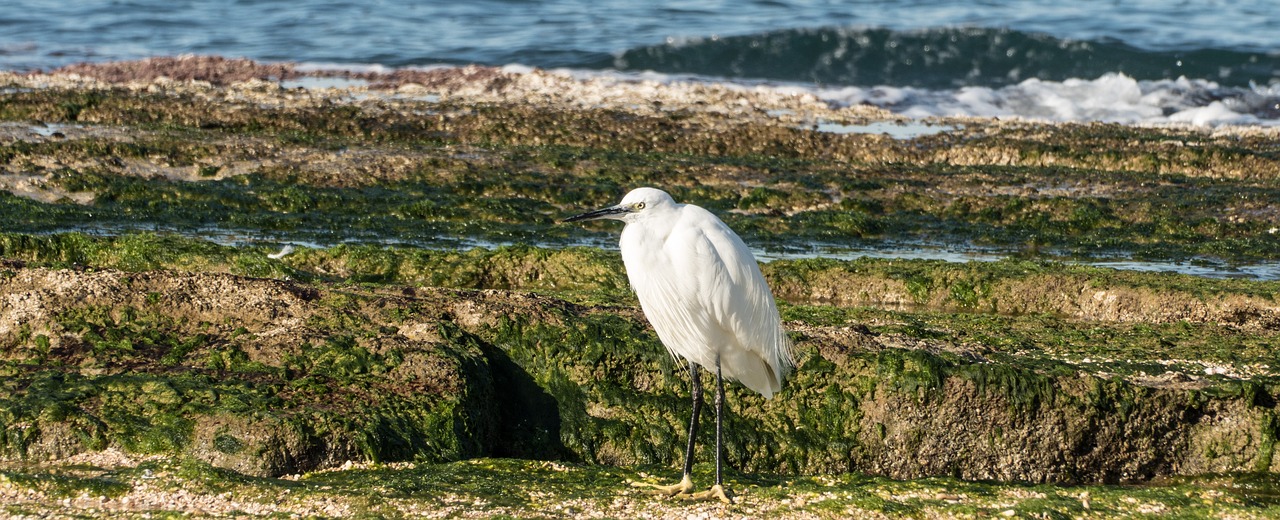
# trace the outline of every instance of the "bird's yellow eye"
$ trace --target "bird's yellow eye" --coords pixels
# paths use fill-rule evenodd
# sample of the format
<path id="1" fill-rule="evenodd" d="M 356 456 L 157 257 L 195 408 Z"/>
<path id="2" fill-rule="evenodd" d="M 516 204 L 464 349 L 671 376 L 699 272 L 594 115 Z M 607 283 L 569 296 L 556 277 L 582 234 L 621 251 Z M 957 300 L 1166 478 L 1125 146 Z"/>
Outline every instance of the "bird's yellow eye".
<path id="1" fill-rule="evenodd" d="M 634 210 L 643 210 L 645 207 L 645 203 L 643 202 L 638 202 L 633 205 Z"/>

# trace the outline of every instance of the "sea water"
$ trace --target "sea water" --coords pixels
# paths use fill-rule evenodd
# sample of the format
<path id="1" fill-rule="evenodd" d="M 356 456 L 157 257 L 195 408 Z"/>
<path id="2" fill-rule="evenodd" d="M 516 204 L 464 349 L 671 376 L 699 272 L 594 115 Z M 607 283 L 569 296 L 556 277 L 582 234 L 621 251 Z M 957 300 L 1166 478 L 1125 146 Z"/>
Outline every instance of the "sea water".
<path id="1" fill-rule="evenodd" d="M 354 68 L 475 64 L 528 66 L 602 73 L 658 72 L 673 78 L 810 88 L 833 105 L 872 104 L 909 116 L 970 115 L 1072 121 L 1280 126 L 1280 8 L 1273 1 L 1163 1 L 951 0 L 823 1 L 818 0 L 692 1 L 475 0 L 467 2 L 376 0 L 366 2 L 231 0 L 10 0 L 0 12 L 0 70 L 47 70 L 70 64 L 192 53 Z"/>

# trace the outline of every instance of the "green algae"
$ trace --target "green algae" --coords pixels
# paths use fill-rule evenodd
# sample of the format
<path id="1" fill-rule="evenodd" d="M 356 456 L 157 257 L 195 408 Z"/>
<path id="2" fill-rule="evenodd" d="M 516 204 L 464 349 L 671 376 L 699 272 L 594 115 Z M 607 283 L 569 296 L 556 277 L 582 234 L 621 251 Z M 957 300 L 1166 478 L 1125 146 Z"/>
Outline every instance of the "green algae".
<path id="1" fill-rule="evenodd" d="M 778 295 L 796 304 L 784 307 L 784 317 L 823 327 L 869 322 L 873 333 L 982 344 L 982 355 L 1060 375 L 1078 369 L 1131 376 L 1153 377 L 1181 373 L 1200 380 L 1212 366 L 1264 378 L 1273 377 L 1259 366 L 1275 366 L 1278 361 L 1270 348 L 1275 333 L 1253 328 L 1248 313 L 1238 317 L 1233 310 L 1211 320 L 1184 318 L 1154 324 L 1119 322 L 1105 314 L 1084 327 L 1062 307 L 1045 306 L 1056 299 L 1046 288 L 1060 286 L 1069 295 L 1080 289 L 1102 293 L 1149 292 L 1153 315 L 1185 310 L 1186 302 L 1212 302 L 1243 296 L 1274 302 L 1276 283 L 1239 280 L 1219 280 L 1022 261 L 958 264 L 940 262 L 862 259 L 854 261 L 810 260 L 771 262 L 764 269 Z M 54 266 L 79 264 L 140 270 L 156 267 L 290 277 L 295 279 L 534 291 L 583 302 L 634 305 L 615 255 L 587 248 L 552 250 L 522 246 L 461 252 L 363 246 L 341 246 L 325 250 L 304 248 L 280 260 L 267 259 L 268 250 L 220 246 L 163 235 L 130 235 L 105 240 L 76 234 L 34 236 L 0 235 L 0 247 L 6 255 Z M 165 336 L 152 322 L 135 321 L 134 309 L 123 309 L 119 324 L 107 318 L 64 320 L 62 327 L 80 335 L 94 356 L 108 359 L 137 348 L 144 352 L 166 343 L 158 359 L 172 367 L 200 345 L 215 340 L 203 332 L 184 337 Z M 850 296 L 885 284 L 900 283 L 916 308 L 907 312 L 860 307 L 877 301 L 853 299 L 854 307 L 831 307 L 804 292 L 828 280 L 852 277 L 870 280 L 843 290 Z M 311 318 L 313 325 L 342 336 L 343 331 L 373 331 L 400 323 L 413 314 L 412 309 L 390 309 L 386 325 L 377 325 L 346 311 L 359 303 L 343 293 L 330 293 L 328 301 L 337 312 Z M 202 350 L 194 364 L 223 369 L 245 365 L 244 353 L 233 346 Z M 16 341 L 36 359 L 49 359 L 49 336 L 28 332 Z M 1208 375 L 1206 381 L 1226 381 L 1236 376 Z M 1169 311 L 1158 310 L 1162 300 L 1169 301 Z M 1022 292 L 996 288 L 1027 287 Z"/>
<path id="2" fill-rule="evenodd" d="M 1275 366 L 1278 360 L 1271 346 L 1276 340 L 1274 333 L 1252 331 L 1215 323 L 1194 323 L 1183 321 L 1158 325 L 1102 323 L 1084 324 L 1076 320 L 1046 315 L 1001 316 L 985 314 L 887 311 L 873 308 L 787 307 L 783 316 L 812 323 L 880 323 L 867 327 L 872 333 L 947 338 L 982 346 L 980 351 L 983 356 L 1058 375 L 1066 375 L 1078 369 L 1099 370 L 1122 376 L 1176 373 L 1203 375 L 1207 363 L 1242 368 L 1255 365 Z M 1268 370 L 1250 377 L 1258 381 L 1272 381 L 1275 376 Z M 1210 379 L 1230 382 L 1234 377 L 1220 377 Z"/>
<path id="3" fill-rule="evenodd" d="M 1010 364 L 973 363 L 955 355 L 937 355 L 918 350 L 888 349 L 876 352 L 849 352 L 837 362 L 802 353 L 796 374 L 788 384 L 787 405 L 763 400 L 732 386 L 725 444 L 729 462 L 750 472 L 840 472 L 852 470 L 854 464 L 873 464 L 881 444 L 860 433 L 878 408 L 903 398 L 928 407 L 946 407 L 959 388 L 972 387 L 975 394 L 1008 407 L 1000 413 L 1049 421 L 1064 410 L 1086 414 L 1103 425 L 1139 413 L 1167 414 L 1151 407 L 1153 395 L 1143 389 L 1123 384 L 1098 382 L 1086 395 L 1058 390 L 1080 377 L 1070 368 L 1049 360 L 1045 364 L 1062 367 L 1045 374 Z M 682 416 L 688 413 L 680 383 L 681 367 L 670 364 L 652 339 L 591 326 L 592 334 L 582 336 L 569 329 L 507 325 L 495 331 L 493 342 L 508 351 L 558 403 L 563 443 L 580 460 L 620 464 L 678 463 Z M 551 337 L 565 337 L 574 350 L 566 357 L 555 350 Z M 633 347 L 620 346 L 636 339 L 644 340 Z M 546 365 L 538 361 L 542 356 L 555 361 Z M 612 367 L 620 364 L 629 368 L 621 373 Z M 1070 478 L 1099 478 L 1081 473 Z M 651 417 L 643 423 L 631 422 L 640 417 Z"/>
<path id="4" fill-rule="evenodd" d="M 9 233 L 0 233 L 0 256 L 47 266 L 62 267 L 90 266 L 112 268 L 130 271 L 143 271 L 157 269 L 174 269 L 194 271 L 220 270 L 249 276 L 282 278 L 300 275 L 283 264 L 266 257 L 274 251 L 260 246 L 237 248 L 165 233 L 131 233 L 113 237 L 99 237 L 77 232 L 42 235 Z"/>
<path id="5" fill-rule="evenodd" d="M 814 260 L 776 261 L 765 265 L 765 273 L 779 296 L 797 305 L 786 308 L 786 316 L 824 327 L 852 323 L 886 322 L 871 329 L 880 333 L 903 333 L 918 338 L 969 340 L 1024 361 L 1060 362 L 1122 373 L 1202 372 L 1206 361 L 1241 368 L 1250 365 L 1274 365 L 1277 361 L 1267 346 L 1276 338 L 1265 328 L 1265 316 L 1253 316 L 1247 306 L 1217 318 L 1186 313 L 1189 302 L 1211 306 L 1230 298 L 1250 297 L 1263 304 L 1274 301 L 1277 283 L 1132 272 L 1010 259 L 991 263 L 952 264 L 938 261 L 859 259 L 854 261 Z M 581 302 L 631 305 L 634 302 L 615 254 L 580 247 L 562 250 L 515 246 L 466 252 L 342 245 L 328 250 L 303 248 L 277 261 L 266 257 L 270 249 L 221 246 L 169 235 L 125 235 L 117 238 L 97 238 L 79 234 L 33 235 L 0 234 L 0 253 L 47 266 L 96 265 L 137 271 L 160 268 L 288 277 L 301 280 L 535 291 Z M 1132 323 L 1121 315 L 1071 316 L 1082 307 L 1062 306 L 1063 297 L 1049 291 L 1058 286 L 1068 299 L 1078 292 L 1144 297 L 1152 316 L 1172 315 L 1175 319 L 1150 324 Z M 859 306 L 876 304 L 894 285 L 916 306 L 912 312 L 879 311 Z M 64 324 L 78 333 L 89 333 L 89 344 L 104 355 L 128 346 L 82 324 Z M 353 314 L 338 312 L 314 324 L 333 330 L 369 327 L 369 322 L 349 321 Z M 845 294 L 837 303 L 843 307 L 827 307 L 830 302 L 809 292 L 833 280 L 845 280 L 833 288 Z M 20 342 L 33 351 L 47 350 L 29 332 Z M 183 339 L 140 337 L 143 346 L 157 341 L 202 341 L 200 337 Z M 336 310 L 354 305 L 338 292 L 331 295 Z M 1262 319 L 1263 330 L 1255 330 L 1250 319 Z M 1084 317 L 1096 325 L 1082 326 L 1075 320 Z"/>
<path id="6" fill-rule="evenodd" d="M 68 498 L 86 494 L 93 496 L 117 498 L 127 493 L 133 487 L 119 477 L 110 474 L 88 477 L 71 474 L 61 474 L 53 472 L 20 471 L 0 471 L 0 484 L 36 491 L 50 498 Z"/>
<path id="7" fill-rule="evenodd" d="M 684 367 L 669 357 L 648 328 L 624 308 L 582 308 L 546 301 L 534 312 L 500 312 L 496 319 L 462 327 L 445 317 L 424 344 L 407 343 L 398 335 L 464 308 L 441 298 L 388 299 L 384 288 L 344 285 L 309 296 L 316 313 L 353 316 L 309 321 L 316 335 L 276 357 L 265 355 L 258 326 L 208 326 L 135 308 L 72 307 L 51 330 L 116 344 L 126 339 L 135 347 L 90 367 L 70 358 L 63 368 L 16 372 L 6 379 L 3 430 L 12 459 L 47 457 L 51 438 L 81 438 L 80 444 L 61 447 L 69 453 L 113 447 L 129 452 L 193 457 L 254 476 L 315 469 L 281 455 L 291 453 L 332 460 L 439 462 L 489 456 L 560 460 L 621 476 L 639 466 L 672 477 L 682 455 L 688 400 Z M 1072 482 L 1143 480 L 1168 473 L 1172 466 L 1256 469 L 1269 464 L 1274 390 L 1264 385 L 1222 385 L 1210 391 L 1146 388 L 1123 381 L 1084 375 L 1056 360 L 1030 364 L 1001 353 L 855 346 L 807 336 L 798 335 L 797 370 L 778 399 L 766 400 L 734 384 L 728 387 L 725 448 L 731 483 L 755 493 L 754 483 L 819 473 L 846 478 L 861 471 L 900 476 L 952 475 L 966 479 Z M 870 309 L 786 306 L 788 317 L 813 316 L 835 323 L 866 321 L 865 339 L 903 334 L 893 316 L 912 317 L 921 329 L 946 331 L 938 337 L 966 337 L 959 326 L 1011 328 L 1008 323 L 971 323 L 950 315 Z M 861 507 L 913 514 L 954 504 L 942 499 L 918 501 L 859 491 L 849 502 L 818 500 L 840 511 Z M 1193 419 L 1212 415 L 1250 421 L 1246 434 L 1264 440 L 1254 445 Z M 419 495 L 380 488 L 353 498 L 360 507 L 381 508 Z M 148 359 L 163 358 L 196 330 L 207 341 L 178 357 L 180 372 Z M 997 463 L 999 454 L 1035 447 L 1024 460 L 1060 460 L 1058 464 Z M 699 478 L 705 480 L 712 441 L 708 427 L 699 437 Z M 543 502 L 509 498 L 484 502 L 490 509 L 536 507 Z M 363 479 L 416 479 L 401 466 Z M 235 354 L 217 366 L 191 364 L 211 352 Z M 1016 353 L 1037 348 L 1038 338 L 1021 338 Z M 458 487 L 483 496 L 501 486 Z M 72 436 L 50 437 L 59 428 L 81 432 Z M 796 495 L 779 489 L 771 502 Z M 69 341 L 63 333 L 53 350 L 60 351 Z M 904 457 L 911 453 L 933 453 L 929 459 Z M 963 447 L 938 454 L 938 445 Z M 1068 428 L 1046 439 L 1044 431 Z"/>
<path id="8" fill-rule="evenodd" d="M 707 133 L 709 144 L 669 134 L 691 131 L 658 117 L 625 116 L 611 111 L 545 111 L 527 106 L 431 104 L 430 113 L 454 115 L 432 118 L 382 106 L 324 104 L 274 107 L 108 89 L 85 92 L 45 90 L 8 94 L 0 119 L 94 124 L 132 135 L 130 140 L 90 136 L 54 141 L 0 142 L 0 159 L 13 171 L 45 174 L 66 191 L 98 194 L 90 205 L 37 203 L 0 195 L 0 216 L 17 224 L 13 231 L 46 231 L 73 228 L 92 220 L 107 228 L 219 229 L 286 240 L 328 243 L 402 241 L 419 244 L 464 238 L 506 242 L 571 243 L 601 234 L 555 223 L 571 211 L 610 203 L 631 186 L 662 185 L 679 198 L 714 209 L 753 243 L 782 248 L 815 243 L 873 244 L 910 239 L 976 244 L 1032 256 L 1125 257 L 1174 260 L 1202 256 L 1245 262 L 1280 258 L 1266 204 L 1278 196 L 1274 174 L 1201 176 L 1199 168 L 1245 161 L 1260 167 L 1275 161 L 1266 142 L 1195 137 L 1197 147 L 1168 150 L 1164 143 L 1192 141 L 1186 133 L 1072 125 L 1041 128 L 1049 137 L 1011 129 L 970 137 L 935 136 L 922 153 L 875 141 L 890 156 L 875 160 L 813 154 L 810 150 L 874 147 L 860 137 L 838 138 L 766 127 L 735 134 L 712 132 L 713 121 L 694 123 L 691 130 Z M 965 146 L 1046 147 L 1060 161 L 1046 167 L 1031 153 L 1024 164 L 941 160 L 928 154 L 954 146 L 962 138 Z M 1097 149 L 1136 143 L 1172 156 L 1145 167 L 1121 154 L 1109 159 Z M 293 158 L 302 153 L 328 162 L 349 151 L 366 158 L 358 176 Z M 136 174 L 137 161 L 159 168 L 192 170 L 185 180 Z M 237 163 L 257 164 L 241 174 L 219 179 L 210 172 L 237 170 Z M 699 181 L 727 175 L 752 188 Z M 51 170 L 47 158 L 65 165 Z"/>
<path id="9" fill-rule="evenodd" d="M 0 232 L 0 256 L 48 266 L 94 266 L 136 271 L 164 268 L 191 271 L 222 271 L 250 276 L 444 287 L 533 291 L 618 302 L 632 301 L 617 253 L 582 247 L 556 249 L 519 245 L 463 250 L 435 250 L 401 246 L 343 245 L 325 249 L 302 247 L 281 259 L 267 258 L 277 250 L 268 246 L 228 246 L 168 233 L 133 233 L 112 237 L 97 237 L 75 232 L 44 235 Z M 1280 294 L 1280 282 L 1209 278 L 1167 273 L 1138 272 L 1048 261 L 1010 259 L 994 262 L 953 263 L 935 260 L 879 259 L 866 257 L 854 260 L 810 259 L 773 261 L 761 266 L 779 298 L 798 303 L 825 303 L 831 299 L 812 296 L 814 285 L 839 282 L 849 284 L 841 300 L 848 302 L 877 303 L 876 295 L 862 294 L 858 279 L 899 283 L 914 304 L 928 307 L 1013 314 L 1060 314 L 1066 311 L 1018 291 L 1060 287 L 1166 295 L 1168 299 L 1208 302 L 1233 295 L 1271 302 Z"/>
<path id="10" fill-rule="evenodd" d="M 428 300 L 387 302 L 379 293 L 348 286 L 310 297 L 317 312 L 305 322 L 312 336 L 268 355 L 257 333 L 242 327 L 212 326 L 138 307 L 75 306 L 12 340 L 9 352 L 33 359 L 59 359 L 32 374 L 17 373 L 7 394 L 6 437 L 12 456 L 48 452 L 42 434 L 22 424 L 69 425 L 81 440 L 60 449 L 79 450 L 115 446 L 142 453 L 210 449 L 231 457 L 274 449 L 237 428 L 202 426 L 243 417 L 299 432 L 297 450 L 323 439 L 347 438 L 350 454 L 366 461 L 453 460 L 489 454 L 616 464 L 673 464 L 678 462 L 688 407 L 685 371 L 633 315 L 605 308 L 592 312 L 552 306 L 537 321 L 515 315 L 467 330 L 447 320 L 434 322 L 436 339 L 425 345 L 405 342 L 401 330 L 439 313 Z M 906 402 L 925 409 L 950 409 L 957 398 L 985 400 L 985 413 L 1020 418 L 1016 423 L 964 427 L 1006 439 L 1030 433 L 1037 421 L 1053 422 L 1062 413 L 1090 418 L 1077 436 L 1133 416 L 1200 415 L 1213 405 L 1266 410 L 1271 388 L 1231 386 L 1227 376 L 1208 401 L 1192 390 L 1149 391 L 1122 381 L 1106 382 L 1091 375 L 1085 392 L 1072 390 L 1082 370 L 1137 375 L 1158 360 L 1181 355 L 1238 368 L 1273 360 L 1265 342 L 1217 325 L 1177 323 L 1161 326 L 1098 323 L 1085 330 L 1072 321 L 1035 316 L 930 313 L 786 305 L 785 317 L 829 324 L 871 323 L 861 334 L 871 342 L 878 336 L 979 345 L 978 350 L 950 352 L 895 348 L 852 348 L 805 337 L 787 399 L 765 400 L 731 384 L 726 453 L 731 464 L 751 472 L 838 473 L 881 464 L 893 450 L 937 442 L 910 417 L 886 417 L 883 412 Z M 1019 479 L 1084 480 L 1117 478 L 1092 466 L 1013 470 Z M 1266 463 L 1266 445 L 1250 448 L 1228 443 L 1203 454 L 1210 459 L 1233 457 L 1254 467 Z M 982 471 L 984 455 L 971 453 L 944 462 L 960 469 L 914 469 L 910 472 Z M 1160 418 L 1134 439 L 1163 436 L 1168 425 Z M 40 355 L 36 330 L 48 330 L 59 339 Z M 711 438 L 704 432 L 699 455 L 706 461 Z M 1200 365 L 1160 365 L 1194 374 Z M 1205 357 L 1198 353 L 1214 343 L 1222 349 Z"/>
<path id="11" fill-rule="evenodd" d="M 1280 284 L 1268 281 L 1208 278 L 1168 273 L 1141 272 L 1049 261 L 1008 259 L 992 262 L 974 262 L 960 263 L 935 260 L 883 259 L 865 257 L 848 261 L 823 258 L 777 261 L 763 265 L 766 276 L 775 281 L 775 292 L 783 299 L 800 299 L 807 289 L 827 279 L 855 279 L 864 277 L 899 281 L 917 304 L 1005 313 L 1053 313 L 1056 309 L 1002 302 L 1013 288 L 996 291 L 1002 285 L 1033 283 L 1042 291 L 1064 285 L 1077 285 L 1082 288 L 1147 290 L 1183 295 L 1192 299 L 1201 300 L 1228 295 L 1242 295 L 1273 301 L 1280 292 Z"/>
<path id="12" fill-rule="evenodd" d="M 330 335 L 317 345 L 303 343 L 296 354 L 283 354 L 276 363 L 251 360 L 244 351 L 256 341 L 253 335 L 190 333 L 188 322 L 128 307 L 116 310 L 90 306 L 65 311 L 53 327 L 61 333 L 57 359 L 16 373 L 0 399 L 4 403 L 0 426 L 6 456 L 23 458 L 116 447 L 134 453 L 175 453 L 201 449 L 198 430 L 204 422 L 239 417 L 287 431 L 302 432 L 296 446 L 278 446 L 279 439 L 262 439 L 264 432 L 219 433 L 212 441 L 219 452 L 234 444 L 246 456 L 269 456 L 248 470 L 272 473 L 287 469 L 296 462 L 270 460 L 271 450 L 313 450 L 316 443 L 347 442 L 367 460 L 453 460 L 484 454 L 490 429 L 485 414 L 474 410 L 492 391 L 476 351 L 446 346 L 429 351 L 436 363 L 453 364 L 472 375 L 445 395 L 422 391 L 422 385 L 448 384 L 448 380 L 405 382 L 386 376 L 416 351 L 371 352 L 349 335 Z M 236 435 L 254 438 L 250 446 Z M 58 431 L 72 434 L 59 438 Z"/>
<path id="13" fill-rule="evenodd" d="M 968 482 L 944 477 L 905 481 L 859 475 L 794 477 L 729 473 L 725 482 L 737 496 L 737 503 L 728 506 L 655 498 L 631 487 L 628 482 L 651 480 L 644 467 L 625 468 L 504 459 L 479 459 L 443 464 L 374 464 L 348 469 L 307 474 L 296 480 L 252 478 L 192 460 L 150 461 L 130 467 L 99 469 L 62 467 L 45 474 L 22 469 L 1 472 L 0 484 L 50 497 L 103 496 L 100 501 L 74 505 L 54 500 L 6 505 L 34 514 L 86 514 L 86 507 L 108 507 L 127 494 L 146 485 L 154 493 L 183 491 L 199 497 L 235 496 L 239 505 L 258 508 L 238 511 L 238 516 L 264 516 L 262 504 L 289 511 L 405 519 L 426 513 L 531 518 L 596 515 L 603 517 L 717 515 L 789 518 L 835 518 L 859 516 L 984 518 L 989 517 L 1066 518 L 1093 516 L 1108 518 L 1140 518 L 1269 517 L 1278 514 L 1274 479 L 1245 474 L 1171 480 L 1154 485 L 1120 487 L 1033 485 L 1012 483 Z M 164 515 L 165 510 L 134 506 L 125 517 Z M 709 465 L 695 465 L 695 481 L 711 479 Z M 234 507 L 229 503 L 206 499 L 204 507 Z M 309 503 L 339 506 L 327 511 L 306 507 Z"/>
<path id="14" fill-rule="evenodd" d="M 555 224 L 570 211 L 611 202 L 617 193 L 594 197 L 595 202 L 583 205 L 577 193 L 567 197 L 541 193 L 557 183 L 554 178 L 513 185 L 471 189 L 462 184 L 446 190 L 434 182 L 401 181 L 374 188 L 325 188 L 296 184 L 293 174 L 283 179 L 254 175 L 194 183 L 78 172 L 61 174 L 59 185 L 68 191 L 97 193 L 93 205 L 41 204 L 8 196 L 0 197 L 0 213 L 13 215 L 14 231 L 44 231 L 72 228 L 92 219 L 109 228 L 138 229 L 158 225 L 181 230 L 220 229 L 282 240 L 334 243 L 349 240 L 370 242 L 387 241 L 450 245 L 437 237 L 462 237 L 507 242 L 570 243 L 593 235 L 578 228 Z M 1238 187 L 1218 189 L 1178 186 L 1202 194 L 1185 202 L 1065 198 L 1036 202 L 1007 197 L 1007 206 L 992 210 L 993 199 L 949 201 L 937 199 L 906 203 L 898 199 L 879 204 L 879 212 L 839 207 L 801 211 L 783 218 L 728 213 L 721 216 L 751 241 L 776 247 L 816 243 L 875 243 L 890 237 L 912 236 L 1018 250 L 1030 255 L 1061 254 L 1088 258 L 1130 255 L 1151 259 L 1181 259 L 1198 255 L 1241 261 L 1278 257 L 1275 241 L 1266 239 L 1269 220 L 1227 222 L 1203 209 L 1238 203 Z M 714 206 L 720 192 L 689 201 Z M 596 192 L 621 192 L 627 184 L 613 182 Z M 1260 201 L 1276 195 L 1275 191 L 1264 191 L 1250 197 Z M 494 192 L 522 193 L 518 196 L 490 196 Z M 576 177 L 565 184 L 581 183 Z M 1136 214 L 1135 207 L 1148 209 Z"/>
<path id="15" fill-rule="evenodd" d="M 471 241 L 557 245 L 613 240 L 617 226 L 556 224 L 577 210 L 609 204 L 630 187 L 652 183 L 719 213 L 751 242 L 776 247 L 920 240 L 970 243 L 1018 252 L 1023 259 L 981 264 L 866 259 L 778 261 L 763 266 L 797 331 L 799 369 L 780 399 L 766 401 L 731 384 L 725 442 L 731 485 L 776 502 L 806 497 L 797 511 L 840 517 L 867 511 L 904 515 L 1153 515 L 1139 506 L 1191 516 L 1274 507 L 1264 496 L 1274 458 L 1274 317 L 1261 310 L 1280 294 L 1275 283 L 1126 272 L 1039 261 L 1046 256 L 1182 259 L 1199 254 L 1241 263 L 1279 258 L 1267 206 L 1276 198 L 1274 143 L 1111 125 L 1070 125 L 923 139 L 909 146 L 742 125 L 727 133 L 692 113 L 645 118 L 613 111 L 557 111 L 501 105 L 419 104 L 427 115 L 357 105 L 282 108 L 108 89 L 6 93 L 0 119 L 88 124 L 117 136 L 0 142 L 0 163 L 9 171 L 43 175 L 60 191 L 95 193 L 90 204 L 38 202 L 0 192 L 0 257 L 57 268 L 228 273 L 300 281 L 321 293 L 304 325 L 313 330 L 286 347 L 266 343 L 255 325 L 187 321 L 164 314 L 160 292 L 129 305 L 76 307 L 0 339 L 0 427 L 6 459 L 41 458 L 106 448 L 199 458 L 179 468 L 155 464 L 176 482 L 218 492 L 256 488 L 341 494 L 370 515 L 400 515 L 391 501 L 461 496 L 482 511 L 531 517 L 562 497 L 608 504 L 640 467 L 674 479 L 689 411 L 686 374 L 639 319 L 616 253 L 590 248 L 457 248 Z M 476 323 L 451 315 L 466 306 L 388 297 L 432 293 L 428 287 L 530 291 L 590 307 L 561 302 Z M 1061 482 L 1119 482 L 1168 474 L 1175 467 L 1197 472 L 1253 470 L 1262 475 L 1143 488 L 1024 486 L 939 478 L 902 482 L 856 473 Z M 312 469 L 345 461 L 460 461 L 468 462 L 311 474 L 298 483 L 246 477 Z M 1128 297 L 1140 311 L 1086 309 L 1061 294 Z M 354 173 L 310 166 L 349 153 L 367 158 Z M 1047 467 L 999 459 L 1011 445 L 1056 462 Z M 341 245 L 270 258 L 282 241 Z M 1211 428 L 1215 415 L 1241 420 L 1247 440 Z M 25 488 L 90 488 L 74 479 L 46 485 L 19 474 Z M 1169 310 L 1239 300 L 1247 304 L 1199 314 Z M 234 247 L 185 237 L 232 232 Z M 710 460 L 710 428 L 702 429 L 698 460 Z M 823 328 L 851 328 L 854 340 L 833 340 Z M 14 280 L 25 267 L 6 264 L 0 276 Z M 475 456 L 568 461 L 569 466 Z M 1068 447 L 1041 446 L 1048 431 Z M 1187 379 L 1133 382 L 1170 373 Z M 1142 458 L 1150 451 L 1187 457 Z"/>

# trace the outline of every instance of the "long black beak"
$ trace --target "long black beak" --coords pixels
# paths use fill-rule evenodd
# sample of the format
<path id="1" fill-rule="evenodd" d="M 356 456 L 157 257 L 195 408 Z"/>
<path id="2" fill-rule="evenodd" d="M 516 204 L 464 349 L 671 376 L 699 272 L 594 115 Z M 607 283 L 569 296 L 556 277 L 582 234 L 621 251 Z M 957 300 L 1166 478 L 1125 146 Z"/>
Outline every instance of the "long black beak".
<path id="1" fill-rule="evenodd" d="M 601 219 L 628 212 L 626 208 L 618 206 L 612 206 L 566 218 L 563 222 L 574 222 Z"/>

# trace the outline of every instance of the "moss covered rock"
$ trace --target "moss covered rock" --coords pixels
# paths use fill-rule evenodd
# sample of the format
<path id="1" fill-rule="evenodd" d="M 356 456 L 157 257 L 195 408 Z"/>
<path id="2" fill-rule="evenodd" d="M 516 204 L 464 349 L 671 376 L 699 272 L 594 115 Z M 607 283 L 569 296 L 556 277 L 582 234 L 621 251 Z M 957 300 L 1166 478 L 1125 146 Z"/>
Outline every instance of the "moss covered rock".
<path id="1" fill-rule="evenodd" d="M 688 409 L 686 370 L 667 355 L 634 307 L 585 307 L 526 293 L 405 288 L 394 294 L 381 287 L 295 283 L 218 274 L 53 269 L 13 266 L 0 284 L 0 339 L 5 348 L 8 377 L 2 398 L 4 458 L 40 461 L 110 447 L 138 453 L 181 453 L 247 474 L 276 475 L 339 465 L 345 461 L 444 461 L 486 456 L 565 460 L 616 465 L 674 464 L 681 459 Z M 933 476 L 1042 482 L 1113 482 L 1222 471 L 1271 470 L 1276 391 L 1264 383 L 1221 381 L 1179 384 L 1094 373 L 1047 355 L 1023 364 L 987 345 L 960 343 L 951 335 L 907 334 L 840 323 L 796 326 L 798 369 L 780 396 L 768 401 L 734 384 L 729 387 L 726 451 L 728 464 L 743 471 L 776 474 L 867 472 L 901 478 Z M 711 433 L 704 428 L 700 456 L 710 461 Z"/>

